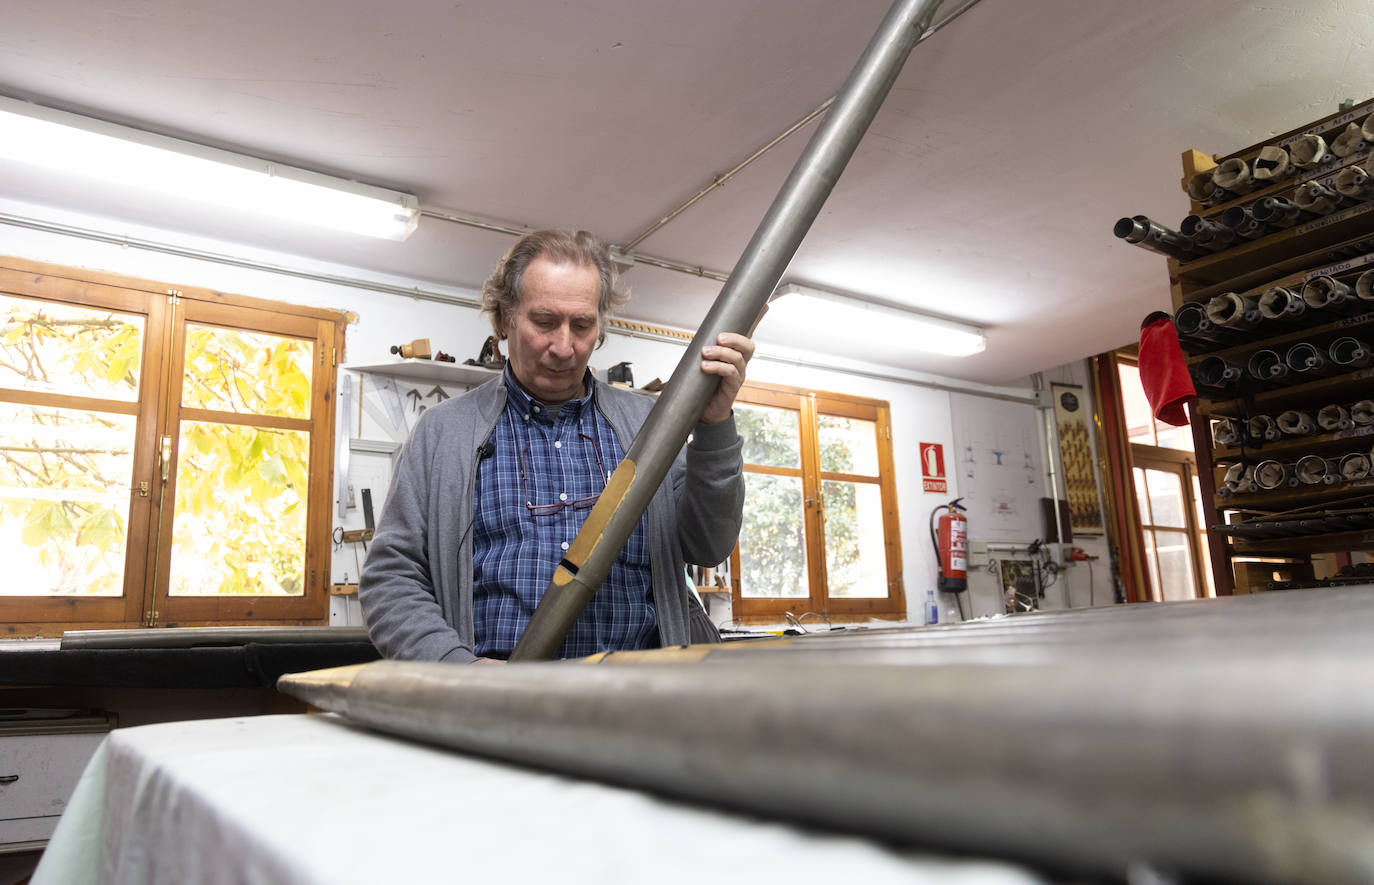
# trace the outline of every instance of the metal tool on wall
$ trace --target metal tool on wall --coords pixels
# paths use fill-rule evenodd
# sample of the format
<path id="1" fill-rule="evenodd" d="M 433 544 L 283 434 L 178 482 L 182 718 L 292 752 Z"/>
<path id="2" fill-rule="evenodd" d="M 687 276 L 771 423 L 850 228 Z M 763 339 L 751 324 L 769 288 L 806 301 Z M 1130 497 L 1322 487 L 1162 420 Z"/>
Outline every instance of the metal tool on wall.
<path id="1" fill-rule="evenodd" d="M 941 0 L 897 0 L 888 12 L 751 239 L 635 439 L 557 568 L 511 657 L 512 662 L 551 658 L 609 571 L 720 381 L 700 371 L 700 351 L 725 332 L 748 333 L 755 325 L 800 244 L 897 77 L 907 57 L 930 24 Z"/>

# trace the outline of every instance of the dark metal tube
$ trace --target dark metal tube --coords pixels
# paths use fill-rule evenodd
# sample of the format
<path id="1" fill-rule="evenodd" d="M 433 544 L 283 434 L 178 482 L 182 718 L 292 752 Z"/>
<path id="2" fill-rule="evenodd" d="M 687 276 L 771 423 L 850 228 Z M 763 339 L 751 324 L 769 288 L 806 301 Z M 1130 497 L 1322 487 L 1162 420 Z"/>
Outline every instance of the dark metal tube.
<path id="1" fill-rule="evenodd" d="M 1338 470 L 1342 478 L 1347 481 L 1366 479 L 1370 473 L 1370 461 L 1368 456 L 1362 453 L 1351 453 L 1344 456 L 1340 459 Z"/>
<path id="2" fill-rule="evenodd" d="M 1290 347 L 1285 357 L 1285 362 L 1294 373 L 1305 374 L 1310 377 L 1318 376 L 1331 370 L 1331 365 L 1325 354 L 1311 343 L 1305 342 L 1300 342 Z"/>
<path id="3" fill-rule="evenodd" d="M 896 0 L 778 194 L 712 306 L 636 438 L 556 570 L 511 657 L 512 662 L 551 658 L 609 571 L 720 381 L 700 370 L 702 347 L 715 344 L 722 332 L 747 333 L 753 328 L 800 244 L 895 81 L 909 53 L 928 26 L 941 0 Z"/>
<path id="4" fill-rule="evenodd" d="M 1287 382 L 1290 370 L 1278 353 L 1272 350 L 1265 349 L 1254 352 L 1247 364 L 1247 372 L 1258 381 L 1273 383 Z"/>
<path id="5" fill-rule="evenodd" d="M 1170 642 L 1104 653 L 1101 644 L 1039 645 L 1019 653 L 994 640 L 942 661 L 921 649 L 844 660 L 846 653 L 767 652 L 713 665 L 586 666 L 560 663 L 486 669 L 394 661 L 284 677 L 278 685 L 287 693 L 356 722 L 411 739 L 691 799 L 864 834 L 905 845 L 934 845 L 1030 860 L 1055 867 L 1119 878 L 1140 861 L 1195 878 L 1237 881 L 1367 882 L 1374 870 L 1369 844 L 1374 802 L 1374 768 L 1368 764 L 1368 736 L 1374 729 L 1374 690 L 1365 653 L 1339 622 L 1319 636 L 1312 623 L 1261 621 L 1270 642 L 1261 647 L 1193 606 L 1194 619 L 1175 619 L 1194 643 Z M 1105 621 L 1119 635 L 1130 636 L 1129 621 Z"/>
<path id="6" fill-rule="evenodd" d="M 1333 341 L 1328 350 L 1331 360 L 1343 368 L 1349 369 L 1360 368 L 1369 364 L 1371 360 L 1371 353 L 1368 345 L 1352 337 L 1343 337 Z"/>
<path id="7" fill-rule="evenodd" d="M 1275 286 L 1265 291 L 1259 299 L 1258 307 L 1262 317 L 1269 320 L 1295 321 L 1301 319 L 1308 306 L 1301 295 L 1288 288 Z"/>
<path id="8" fill-rule="evenodd" d="M 1219 251 L 1236 242 L 1237 236 L 1234 231 L 1193 213 L 1184 218 L 1179 227 L 1179 233 L 1196 246 L 1211 251 Z"/>
<path id="9" fill-rule="evenodd" d="M 1302 213 L 1300 208 L 1293 202 L 1282 197 L 1272 196 L 1260 199 L 1251 208 L 1252 215 L 1258 221 L 1277 229 L 1289 227 L 1297 223 Z"/>
<path id="10" fill-rule="evenodd" d="M 1218 390 L 1226 390 L 1233 386 L 1243 373 L 1241 368 L 1219 357 L 1208 357 L 1200 362 L 1193 370 L 1194 380 L 1201 386 Z"/>
<path id="11" fill-rule="evenodd" d="M 1309 181 L 1298 188 L 1295 193 L 1294 200 L 1297 206 L 1304 211 L 1320 215 L 1330 214 L 1349 204 L 1349 200 L 1333 189 L 1324 185 L 1317 181 Z"/>
<path id="12" fill-rule="evenodd" d="M 1302 290 L 1302 298 L 1310 308 L 1341 313 L 1352 313 L 1362 311 L 1364 307 L 1349 285 L 1328 276 L 1319 276 L 1305 283 Z"/>
<path id="13" fill-rule="evenodd" d="M 1366 271 L 1359 276 L 1356 281 L 1355 291 L 1358 298 L 1363 301 L 1374 301 L 1374 271 Z M 1368 309 L 1366 306 L 1361 309 Z"/>
<path id="14" fill-rule="evenodd" d="M 1147 216 L 1140 215 L 1119 219 L 1114 226 L 1113 231 L 1115 236 L 1127 242 L 1158 253 L 1181 260 L 1186 260 L 1196 257 L 1196 252 L 1188 240 L 1181 234 L 1155 222 Z"/>
<path id="15" fill-rule="evenodd" d="M 1266 441 L 1277 441 L 1282 434 L 1275 420 L 1269 415 L 1260 414 L 1252 417 L 1247 421 L 1247 428 L 1249 435 L 1252 439 L 1262 439 Z"/>
<path id="16" fill-rule="evenodd" d="M 1261 490 L 1273 490 L 1287 487 L 1290 470 L 1288 466 L 1277 460 L 1267 460 L 1259 463 L 1255 469 L 1255 482 Z"/>
<path id="17" fill-rule="evenodd" d="M 1239 236 L 1249 239 L 1257 239 L 1269 233 L 1269 227 L 1256 219 L 1251 211 L 1243 206 L 1233 206 L 1220 215 L 1220 220 L 1223 225 L 1234 230 Z"/>
<path id="18" fill-rule="evenodd" d="M 184 648 L 215 646 L 236 646 L 251 643 L 260 644 L 349 642 L 368 642 L 369 637 L 365 627 L 328 626 L 308 627 L 274 626 L 233 626 L 229 627 L 200 627 L 136 629 L 84 630 L 64 632 L 60 642 L 61 649 L 129 649 Z"/>
<path id="19" fill-rule="evenodd" d="M 1200 302 L 1190 302 L 1180 306 L 1175 313 L 1174 318 L 1175 328 L 1181 338 L 1198 342 L 1231 343 L 1242 341 L 1247 337 L 1235 331 L 1217 328 L 1207 317 L 1206 305 Z"/>
<path id="20" fill-rule="evenodd" d="M 1250 329 L 1259 324 L 1262 318 L 1255 301 L 1232 292 L 1220 294 L 1209 300 L 1206 308 L 1208 319 L 1218 326 L 1238 330 Z"/>
<path id="21" fill-rule="evenodd" d="M 1374 400 L 1367 399 L 1356 402 L 1350 407 L 1351 417 L 1355 424 L 1359 426 L 1363 426 L 1374 424 Z"/>

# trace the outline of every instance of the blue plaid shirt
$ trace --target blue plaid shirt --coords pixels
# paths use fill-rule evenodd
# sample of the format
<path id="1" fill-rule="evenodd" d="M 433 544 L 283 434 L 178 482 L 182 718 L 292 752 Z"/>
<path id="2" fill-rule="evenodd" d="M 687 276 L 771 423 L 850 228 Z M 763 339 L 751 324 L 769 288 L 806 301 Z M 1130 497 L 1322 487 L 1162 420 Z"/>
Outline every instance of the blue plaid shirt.
<path id="1" fill-rule="evenodd" d="M 479 462 L 475 491 L 473 540 L 475 653 L 479 656 L 506 658 L 516 645 L 556 568 L 590 512 L 590 507 L 566 507 L 551 515 L 532 515 L 527 502 L 538 507 L 589 498 L 602 492 L 607 478 L 624 455 L 613 429 L 594 403 L 594 381 L 589 377 L 586 396 L 563 404 L 555 414 L 520 388 L 508 366 L 504 374 L 508 403 L 490 438 L 495 452 Z M 559 649 L 557 657 L 580 657 L 603 651 L 654 647 L 658 644 L 645 519 L 641 519 L 607 577 Z"/>

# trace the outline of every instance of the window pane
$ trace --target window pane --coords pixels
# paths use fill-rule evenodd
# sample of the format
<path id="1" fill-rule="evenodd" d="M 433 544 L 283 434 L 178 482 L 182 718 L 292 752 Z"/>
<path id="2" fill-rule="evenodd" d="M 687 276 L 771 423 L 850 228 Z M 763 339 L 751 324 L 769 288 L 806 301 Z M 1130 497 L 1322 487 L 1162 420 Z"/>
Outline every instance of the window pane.
<path id="1" fill-rule="evenodd" d="M 187 324 L 182 405 L 228 412 L 308 419 L 310 412 L 312 341 L 262 333 L 192 324 Z"/>
<path id="2" fill-rule="evenodd" d="M 1153 521 L 1149 505 L 1149 497 L 1146 486 L 1145 472 L 1140 468 L 1133 468 L 1134 481 L 1141 522 L 1149 526 Z"/>
<path id="3" fill-rule="evenodd" d="M 1178 600 L 1193 599 L 1197 596 L 1192 562 L 1186 533 L 1180 532 L 1154 531 L 1162 597 L 1166 600 Z"/>
<path id="4" fill-rule="evenodd" d="M 1185 504 L 1180 476 L 1174 472 L 1146 469 L 1151 514 L 1153 514 L 1152 525 L 1185 528 Z"/>
<path id="5" fill-rule="evenodd" d="M 828 587 L 828 595 L 832 597 L 870 597 L 884 598 L 888 595 L 881 490 L 877 484 L 827 481 L 822 483 L 825 519 L 824 524 Z"/>
<path id="6" fill-rule="evenodd" d="M 878 476 L 877 422 L 822 414 L 818 416 L 818 424 L 820 451 L 820 466 L 822 471 L 873 476 Z"/>
<path id="7" fill-rule="evenodd" d="M 743 524 L 739 539 L 741 570 L 741 595 L 745 597 L 809 597 L 804 534 L 804 517 L 801 478 L 793 477 L 746 473 L 746 499 Z"/>
<path id="8" fill-rule="evenodd" d="M 1145 559 L 1151 584 L 1156 594 L 1160 593 L 1160 572 L 1155 543 L 1154 532 L 1149 529 L 1144 529 L 1143 534 Z"/>
<path id="9" fill-rule="evenodd" d="M 1174 426 L 1161 422 L 1155 421 L 1155 430 L 1159 446 L 1162 447 L 1191 452 L 1194 451 L 1192 434 L 1190 425 Z"/>
<path id="10" fill-rule="evenodd" d="M 125 552 L 135 433 L 134 417 L 0 403 L 0 557 L 7 571 L 5 595 L 79 595 L 120 596 L 123 588 Z"/>
<path id="11" fill-rule="evenodd" d="M 0 295 L 0 386 L 131 402 L 137 400 L 142 353 L 144 320 L 141 316 Z"/>
<path id="12" fill-rule="evenodd" d="M 176 495 L 169 593 L 173 595 L 301 595 L 304 591 L 304 572 L 309 435 L 304 432 L 187 421 L 182 424 L 176 479 Z"/>
<path id="13" fill-rule="evenodd" d="M 799 412 L 791 410 L 735 403 L 735 417 L 738 430 L 743 440 L 743 457 L 745 463 L 766 466 L 800 468 L 800 445 Z"/>
<path id="14" fill-rule="evenodd" d="M 1119 362 L 1118 369 L 1124 417 L 1130 442 L 1148 445 L 1155 445 L 1154 425 L 1155 421 L 1148 401 L 1144 394 L 1137 367 Z"/>

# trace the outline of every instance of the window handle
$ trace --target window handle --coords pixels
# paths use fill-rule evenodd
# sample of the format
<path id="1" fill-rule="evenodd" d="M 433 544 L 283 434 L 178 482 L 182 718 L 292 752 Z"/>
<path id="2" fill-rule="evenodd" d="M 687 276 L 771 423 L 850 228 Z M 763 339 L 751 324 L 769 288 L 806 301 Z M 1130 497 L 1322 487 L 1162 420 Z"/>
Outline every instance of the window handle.
<path id="1" fill-rule="evenodd" d="M 172 441 L 170 435 L 164 435 L 161 440 L 161 478 L 164 483 L 168 480 L 170 468 L 171 446 Z"/>

